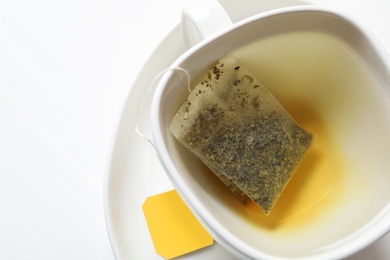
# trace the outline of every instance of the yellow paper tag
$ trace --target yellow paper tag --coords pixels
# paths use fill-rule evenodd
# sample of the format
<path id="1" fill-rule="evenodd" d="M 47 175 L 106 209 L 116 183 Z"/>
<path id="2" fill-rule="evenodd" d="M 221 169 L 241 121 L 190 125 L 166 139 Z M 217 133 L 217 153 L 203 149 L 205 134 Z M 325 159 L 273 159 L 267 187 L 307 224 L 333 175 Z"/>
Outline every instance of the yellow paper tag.
<path id="1" fill-rule="evenodd" d="M 166 259 L 171 259 L 179 256 L 213 244 L 213 239 L 201 225 L 182 200 L 176 191 L 172 190 L 164 193 L 152 196 L 146 199 L 142 207 L 156 252 Z"/>

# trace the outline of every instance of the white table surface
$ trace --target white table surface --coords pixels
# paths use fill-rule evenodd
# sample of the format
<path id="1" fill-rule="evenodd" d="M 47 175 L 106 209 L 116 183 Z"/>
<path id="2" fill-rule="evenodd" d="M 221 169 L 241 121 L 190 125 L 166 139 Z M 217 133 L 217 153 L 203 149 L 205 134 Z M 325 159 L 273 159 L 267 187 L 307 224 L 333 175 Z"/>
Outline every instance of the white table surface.
<path id="1" fill-rule="evenodd" d="M 102 190 L 107 161 L 115 129 L 116 121 L 131 86 L 151 52 L 171 29 L 180 22 L 181 8 L 188 0 L 123 0 L 111 1 L 105 0 L 35 1 L 19 0 L 7 1 L 0 1 L 0 259 L 115 259 L 106 230 L 103 207 Z M 334 0 L 315 0 L 310 2 L 345 9 L 363 18 L 390 53 L 390 2 L 386 0 L 347 0 L 342 2 Z M 390 243 L 389 235 L 380 240 L 358 258 L 384 259 L 390 255 L 383 243 Z M 226 9 L 238 3 L 250 2 L 255 0 L 225 0 Z M 268 6 L 272 0 L 258 0 Z M 273 0 L 273 5 L 284 1 Z"/>

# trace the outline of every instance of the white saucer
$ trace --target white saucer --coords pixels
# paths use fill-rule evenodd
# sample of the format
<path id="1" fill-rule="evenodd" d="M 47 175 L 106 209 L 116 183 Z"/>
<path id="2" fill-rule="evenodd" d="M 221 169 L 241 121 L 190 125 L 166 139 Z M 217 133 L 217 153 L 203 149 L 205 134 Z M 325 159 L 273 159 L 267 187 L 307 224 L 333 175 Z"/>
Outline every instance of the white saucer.
<path id="1" fill-rule="evenodd" d="M 173 61 L 185 51 L 180 26 L 176 26 L 161 43 L 146 63 L 130 91 L 118 122 L 116 136 L 112 148 L 111 155 L 104 185 L 104 203 L 107 229 L 113 250 L 117 259 L 163 259 L 155 252 L 142 210 L 142 204 L 148 196 L 158 193 L 169 187 L 164 171 L 160 165 L 152 146 L 135 132 L 135 128 L 143 102 L 143 98 L 146 94 L 155 76 L 170 66 Z M 237 14 L 233 1 L 224 1 L 227 11 L 232 10 L 231 16 L 234 22 L 255 13 L 277 7 L 292 5 L 305 3 L 301 1 L 280 1 L 277 6 L 271 4 L 272 1 L 248 1 L 248 5 Z M 351 258 L 355 260 L 366 259 L 390 259 L 390 251 L 386 246 L 390 241 L 390 235 L 388 235 L 367 249 Z M 212 246 L 202 249 L 176 259 L 236 259 L 216 242 Z M 145 112 L 149 111 L 146 106 Z M 147 122 L 144 127 L 148 128 Z M 265 7 L 264 3 L 268 3 Z M 257 5 L 257 9 L 253 7 Z"/>

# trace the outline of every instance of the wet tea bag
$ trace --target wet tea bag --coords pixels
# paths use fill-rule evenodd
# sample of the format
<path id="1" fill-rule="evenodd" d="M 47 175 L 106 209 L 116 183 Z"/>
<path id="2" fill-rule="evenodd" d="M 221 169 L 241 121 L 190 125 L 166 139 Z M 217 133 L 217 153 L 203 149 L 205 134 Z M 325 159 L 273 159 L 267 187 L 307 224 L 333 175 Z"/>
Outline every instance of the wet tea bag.
<path id="1" fill-rule="evenodd" d="M 200 82 L 192 91 L 171 122 L 170 129 L 176 139 L 205 163 L 229 188 L 244 203 L 249 197 L 268 214 L 292 176 L 294 171 L 311 145 L 313 136 L 298 125 L 270 92 L 242 66 L 240 66 L 234 58 L 223 58 L 210 68 Z"/>

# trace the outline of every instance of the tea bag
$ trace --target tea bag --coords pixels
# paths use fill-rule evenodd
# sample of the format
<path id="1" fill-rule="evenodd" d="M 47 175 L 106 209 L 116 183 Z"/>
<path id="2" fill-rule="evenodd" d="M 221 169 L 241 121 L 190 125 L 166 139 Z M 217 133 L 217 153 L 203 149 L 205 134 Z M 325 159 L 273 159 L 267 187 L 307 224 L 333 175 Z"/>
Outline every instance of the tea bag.
<path id="1" fill-rule="evenodd" d="M 171 122 L 170 129 L 177 140 L 193 153 L 219 177 L 240 200 L 244 202 L 249 198 L 262 208 L 267 215 L 269 213 L 307 151 L 310 147 L 314 136 L 298 125 L 270 92 L 253 76 L 233 58 L 223 58 L 210 68 L 200 82 L 192 91 Z"/>

